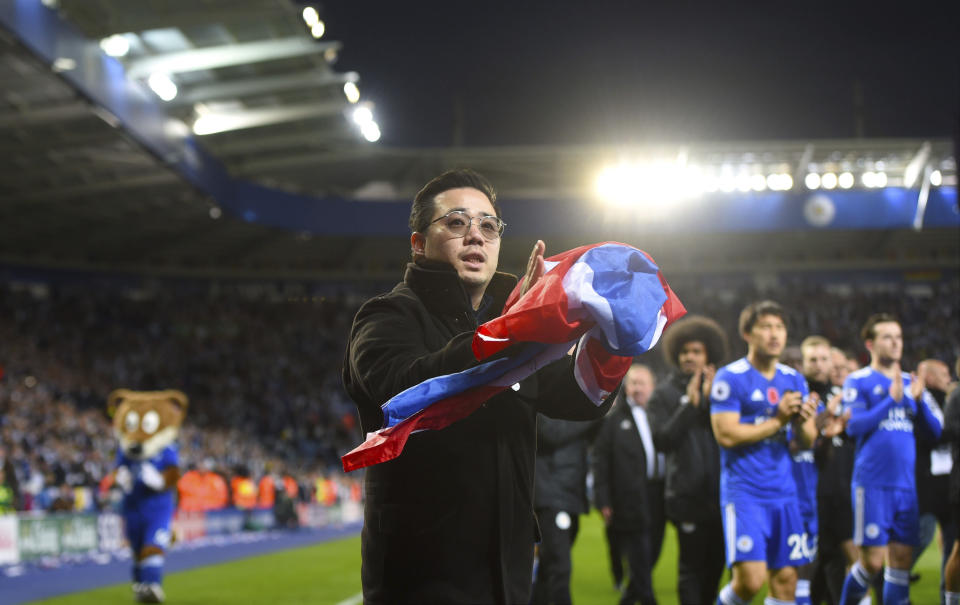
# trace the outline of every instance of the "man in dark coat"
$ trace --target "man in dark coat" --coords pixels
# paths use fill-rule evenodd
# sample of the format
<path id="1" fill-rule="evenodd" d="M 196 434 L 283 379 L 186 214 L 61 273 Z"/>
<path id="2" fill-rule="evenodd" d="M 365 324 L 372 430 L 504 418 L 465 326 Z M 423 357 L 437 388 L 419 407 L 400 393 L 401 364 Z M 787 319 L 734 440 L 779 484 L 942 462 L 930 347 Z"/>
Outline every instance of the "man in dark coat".
<path id="1" fill-rule="evenodd" d="M 468 417 L 441 430 L 415 433 L 398 458 L 368 468 L 365 480 L 365 520 L 361 538 L 363 595 L 366 605 L 410 603 L 527 603 L 530 599 L 534 544 L 539 534 L 532 508 L 537 410 L 552 417 L 583 421 L 600 417 L 609 409 L 611 398 L 598 407 L 583 394 L 574 377 L 572 357 L 568 356 L 541 369 L 536 374 L 494 397 Z M 412 257 L 403 280 L 390 292 L 367 301 L 356 314 L 347 347 L 343 375 L 345 388 L 358 407 L 363 432 L 375 431 L 382 426 L 381 405 L 398 393 L 429 378 L 461 371 L 477 364 L 470 345 L 475 327 L 499 314 L 517 278 L 496 271 L 503 225 L 492 186 L 483 177 L 469 170 L 455 170 L 434 179 L 416 196 L 410 216 Z M 544 274 L 544 243 L 536 242 L 524 278 L 524 292 Z"/>
<path id="2" fill-rule="evenodd" d="M 571 549 L 579 528 L 579 516 L 588 512 L 586 477 L 588 469 L 588 449 L 600 426 L 600 421 L 584 422 L 551 419 L 539 413 L 537 420 L 537 447 L 534 502 L 542 538 L 538 551 L 538 563 L 533 592 L 533 605 L 570 605 Z"/>
<path id="3" fill-rule="evenodd" d="M 720 470 L 719 451 L 710 423 L 709 394 L 716 367 L 726 359 L 727 344 L 723 329 L 711 319 L 700 316 L 688 316 L 675 324 L 665 336 L 662 344 L 665 359 L 676 370 L 654 390 L 649 405 L 651 425 L 656 448 L 666 454 L 666 477 L 665 498 L 667 514 L 677 530 L 679 552 L 677 581 L 679 602 L 683 605 L 705 605 L 715 602 L 719 583 L 724 568 L 723 531 L 719 505 L 719 484 Z"/>
<path id="4" fill-rule="evenodd" d="M 652 536 L 656 507 L 654 491 L 650 487 L 650 478 L 656 476 L 659 457 L 654 450 L 645 408 L 654 384 L 653 375 L 647 366 L 635 363 L 627 373 L 624 382 L 623 393 L 603 422 L 594 447 L 594 493 L 595 505 L 600 511 L 615 543 L 626 557 L 630 570 L 629 580 L 621 595 L 620 605 L 631 605 L 639 601 L 643 605 L 656 605 L 652 587 Z"/>

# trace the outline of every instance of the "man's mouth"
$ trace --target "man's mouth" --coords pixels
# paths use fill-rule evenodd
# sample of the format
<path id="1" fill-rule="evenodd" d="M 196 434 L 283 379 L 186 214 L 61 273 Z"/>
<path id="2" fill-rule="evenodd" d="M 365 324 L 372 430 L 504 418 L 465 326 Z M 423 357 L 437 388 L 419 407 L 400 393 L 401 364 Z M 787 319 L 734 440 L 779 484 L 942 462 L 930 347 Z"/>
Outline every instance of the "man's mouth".
<path id="1" fill-rule="evenodd" d="M 469 267 L 474 268 L 478 268 L 482 267 L 485 263 L 486 258 L 483 254 L 479 253 L 469 253 L 461 256 L 461 261 Z"/>

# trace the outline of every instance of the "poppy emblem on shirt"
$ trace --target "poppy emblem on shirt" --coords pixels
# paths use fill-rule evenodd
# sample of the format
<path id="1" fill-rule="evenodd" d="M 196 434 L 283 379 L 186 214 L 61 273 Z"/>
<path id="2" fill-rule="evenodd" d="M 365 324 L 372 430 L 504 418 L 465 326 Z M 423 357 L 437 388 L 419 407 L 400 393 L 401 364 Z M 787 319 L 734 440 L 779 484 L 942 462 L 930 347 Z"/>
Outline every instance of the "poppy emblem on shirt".
<path id="1" fill-rule="evenodd" d="M 767 399 L 770 404 L 775 405 L 779 403 L 780 399 L 780 395 L 778 390 L 774 387 L 768 387 L 767 392 Z"/>

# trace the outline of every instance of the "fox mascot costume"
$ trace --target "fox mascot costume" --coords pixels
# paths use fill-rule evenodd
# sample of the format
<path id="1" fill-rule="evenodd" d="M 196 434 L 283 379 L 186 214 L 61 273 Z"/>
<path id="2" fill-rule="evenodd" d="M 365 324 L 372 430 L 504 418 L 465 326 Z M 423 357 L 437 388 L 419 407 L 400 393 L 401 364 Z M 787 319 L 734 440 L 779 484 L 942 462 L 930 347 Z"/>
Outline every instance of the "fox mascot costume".
<path id="1" fill-rule="evenodd" d="M 113 416 L 113 428 L 119 443 L 116 462 L 115 482 L 123 492 L 122 513 L 125 523 L 125 532 L 133 554 L 133 590 L 136 601 L 143 603 L 162 603 L 165 597 L 162 588 L 164 554 L 171 541 L 171 524 L 175 508 L 174 493 L 180 475 L 177 437 L 185 415 L 188 402 L 186 395 L 178 390 L 140 391 L 117 389 L 108 396 L 108 412 Z"/>

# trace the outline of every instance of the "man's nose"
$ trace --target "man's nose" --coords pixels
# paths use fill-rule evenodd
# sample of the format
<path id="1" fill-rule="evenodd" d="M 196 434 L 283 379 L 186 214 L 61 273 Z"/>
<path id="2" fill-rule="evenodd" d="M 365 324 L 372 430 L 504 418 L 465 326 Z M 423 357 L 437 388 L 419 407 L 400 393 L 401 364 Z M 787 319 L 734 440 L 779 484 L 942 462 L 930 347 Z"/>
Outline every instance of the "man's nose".
<path id="1" fill-rule="evenodd" d="M 465 235 L 465 240 L 474 241 L 478 240 L 482 242 L 484 239 L 480 230 L 479 221 L 471 220 Z"/>

